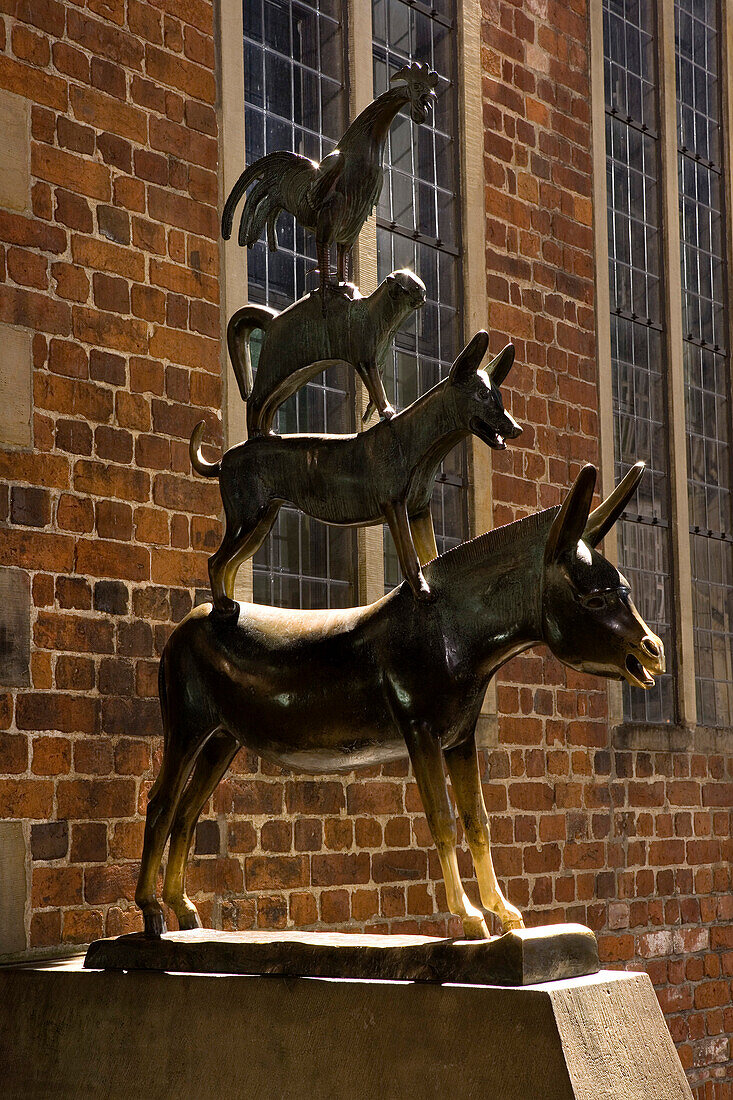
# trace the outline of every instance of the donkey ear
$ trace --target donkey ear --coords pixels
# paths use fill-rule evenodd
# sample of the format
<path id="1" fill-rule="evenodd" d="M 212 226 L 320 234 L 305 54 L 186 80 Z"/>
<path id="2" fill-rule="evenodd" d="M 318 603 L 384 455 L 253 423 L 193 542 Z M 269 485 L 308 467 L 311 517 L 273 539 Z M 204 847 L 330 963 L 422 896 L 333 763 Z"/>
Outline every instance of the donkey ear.
<path id="1" fill-rule="evenodd" d="M 469 382 L 476 373 L 487 350 L 489 341 L 488 333 L 484 330 L 479 330 L 459 354 L 451 367 L 449 378 L 452 383 L 465 384 Z"/>
<path id="2" fill-rule="evenodd" d="M 596 479 L 597 471 L 595 466 L 587 464 L 580 471 L 551 527 L 545 549 L 545 562 L 554 561 L 564 552 L 574 547 L 582 537 L 587 523 Z"/>
<path id="3" fill-rule="evenodd" d="M 493 359 L 486 369 L 488 375 L 496 386 L 501 386 L 508 374 L 514 362 L 515 354 L 515 349 L 514 345 L 510 343 Z"/>
<path id="4" fill-rule="evenodd" d="M 645 462 L 639 461 L 631 468 L 619 484 L 612 492 L 590 515 L 582 537 L 589 546 L 594 547 L 599 543 L 624 511 L 627 504 L 634 493 L 642 477 L 645 467 Z"/>

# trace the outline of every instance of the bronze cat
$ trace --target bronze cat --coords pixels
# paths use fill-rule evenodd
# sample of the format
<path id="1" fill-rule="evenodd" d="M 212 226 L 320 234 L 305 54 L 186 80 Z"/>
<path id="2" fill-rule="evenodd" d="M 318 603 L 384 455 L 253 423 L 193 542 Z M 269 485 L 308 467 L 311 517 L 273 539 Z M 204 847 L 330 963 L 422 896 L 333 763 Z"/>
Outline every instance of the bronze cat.
<path id="1" fill-rule="evenodd" d="M 227 341 L 230 359 L 241 395 L 247 403 L 247 429 L 249 437 L 270 431 L 277 408 L 299 388 L 333 363 L 344 362 L 352 365 L 365 383 L 372 404 L 387 419 L 395 414 L 385 394 L 382 378 L 384 360 L 396 332 L 409 314 L 424 305 L 426 292 L 423 282 L 412 271 L 400 270 L 389 274 L 371 295 L 362 297 L 357 288 L 349 284 L 349 296 L 329 295 L 328 310 L 322 308 L 322 290 L 310 293 L 280 313 L 259 305 L 247 305 L 235 312 L 227 327 Z M 256 374 L 253 378 L 249 339 L 255 329 L 262 329 L 264 336 Z"/>

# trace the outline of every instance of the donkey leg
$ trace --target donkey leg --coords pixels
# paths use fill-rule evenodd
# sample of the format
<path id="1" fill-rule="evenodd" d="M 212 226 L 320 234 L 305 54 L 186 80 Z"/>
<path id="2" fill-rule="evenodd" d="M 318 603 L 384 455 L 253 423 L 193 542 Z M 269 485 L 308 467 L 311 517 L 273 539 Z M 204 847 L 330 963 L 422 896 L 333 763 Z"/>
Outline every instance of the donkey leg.
<path id="1" fill-rule="evenodd" d="M 163 900 L 174 910 L 180 930 L 201 927 L 196 907 L 187 896 L 185 890 L 185 878 L 187 862 L 195 825 L 204 806 L 226 772 L 239 747 L 239 743 L 225 730 L 217 730 L 208 740 L 199 754 L 190 782 L 179 802 L 171 830 L 168 860 L 163 890 Z"/>
<path id="2" fill-rule="evenodd" d="M 503 931 L 525 927 L 520 911 L 505 898 L 498 884 L 491 856 L 489 822 L 482 791 L 474 735 L 467 742 L 444 753 L 459 813 L 475 867 L 482 902 L 486 909 L 495 914 L 501 922 Z"/>
<path id="3" fill-rule="evenodd" d="M 160 936 L 166 929 L 162 910 L 155 896 L 158 871 L 177 805 L 201 746 L 200 741 L 181 744 L 173 728 L 167 738 L 161 770 L 151 794 L 147 809 L 142 857 L 135 897 L 136 903 L 142 910 L 146 935 Z"/>
<path id="4" fill-rule="evenodd" d="M 421 565 L 423 565 L 437 557 L 438 553 L 432 517 L 429 508 L 425 512 L 409 517 L 413 540 Z"/>
<path id="5" fill-rule="evenodd" d="M 456 853 L 456 821 L 448 795 L 440 745 L 426 724 L 412 723 L 409 728 L 406 739 L 416 779 L 432 836 L 438 852 L 446 888 L 448 906 L 451 913 L 461 918 L 466 938 L 479 939 L 490 938 L 482 912 L 474 906 L 465 894 L 459 872 Z"/>
<path id="6" fill-rule="evenodd" d="M 429 600 L 433 598 L 431 591 L 423 575 L 413 540 L 404 500 L 386 503 L 384 507 L 384 515 L 387 521 L 395 545 L 402 570 L 417 600 Z"/>

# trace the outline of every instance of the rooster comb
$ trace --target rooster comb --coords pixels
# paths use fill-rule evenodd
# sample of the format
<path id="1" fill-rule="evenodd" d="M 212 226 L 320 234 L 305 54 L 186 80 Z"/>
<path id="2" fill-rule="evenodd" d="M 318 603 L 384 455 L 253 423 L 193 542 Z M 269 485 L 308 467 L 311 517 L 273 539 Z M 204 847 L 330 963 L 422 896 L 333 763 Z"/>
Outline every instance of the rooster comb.
<path id="1" fill-rule="evenodd" d="M 404 66 L 392 75 L 390 79 L 390 83 L 403 82 L 410 84 L 414 81 L 418 80 L 428 85 L 431 89 L 435 89 L 438 83 L 438 74 L 433 70 L 431 70 L 427 63 L 413 62 Z"/>

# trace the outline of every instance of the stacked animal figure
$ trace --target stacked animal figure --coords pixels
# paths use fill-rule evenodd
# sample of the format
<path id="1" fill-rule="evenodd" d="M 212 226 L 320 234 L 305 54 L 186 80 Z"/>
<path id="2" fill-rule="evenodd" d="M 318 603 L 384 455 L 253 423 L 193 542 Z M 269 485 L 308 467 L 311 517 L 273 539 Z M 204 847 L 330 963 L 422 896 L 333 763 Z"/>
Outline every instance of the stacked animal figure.
<path id="1" fill-rule="evenodd" d="M 447 452 L 471 434 L 491 448 L 502 448 L 522 430 L 504 407 L 500 387 L 513 365 L 514 347 L 510 344 L 485 366 L 489 335 L 481 330 L 463 348 L 445 378 L 406 409 L 396 414 L 385 394 L 382 368 L 396 331 L 426 299 L 423 282 L 411 271 L 394 271 L 366 298 L 347 280 L 350 252 L 381 191 L 383 149 L 392 118 L 407 105 L 416 124 L 426 121 L 438 78 L 425 65 L 409 64 L 393 76 L 393 87 L 367 107 L 320 165 L 288 152 L 272 152 L 244 171 L 224 206 L 223 233 L 230 235 L 235 207 L 244 196 L 239 243 L 252 246 L 266 226 L 270 248 L 277 248 L 275 222 L 283 209 L 316 235 L 320 287 L 279 314 L 262 306 L 244 305 L 228 323 L 228 350 L 247 412 L 248 438 L 214 462 L 202 455 L 203 421 L 193 430 L 190 451 L 195 472 L 219 479 L 226 523 L 222 544 L 209 561 L 213 603 L 197 607 L 173 632 L 161 658 L 159 688 L 164 730 L 164 761 L 149 798 L 137 899 L 149 935 L 160 935 L 166 924 L 154 891 L 166 841 L 171 840 L 163 894 L 183 930 L 199 927 L 198 913 L 185 892 L 185 869 L 197 818 L 241 745 L 274 763 L 312 774 L 344 772 L 409 756 L 444 874 L 449 910 L 461 918 L 466 937 L 488 937 L 484 914 L 467 899 L 458 871 L 455 821 L 446 783 L 446 765 L 476 872 L 482 904 L 506 930 L 523 926 L 521 913 L 503 896 L 492 865 L 488 825 L 477 761 L 475 729 L 488 681 L 508 659 L 534 644 L 545 643 L 565 665 L 647 688 L 664 668 L 663 646 L 634 609 L 626 579 L 595 549 L 635 492 L 644 464 L 634 467 L 604 502 L 592 510 L 595 467 L 583 467 L 562 506 L 508 525 L 438 556 L 429 504 L 438 469 Z M 239 603 L 233 598 L 237 569 L 260 547 L 285 503 L 327 523 L 353 527 L 388 523 L 406 581 L 372 606 L 334 611 L 294 611 Z M 334 361 L 347 362 L 361 377 L 380 420 L 351 435 L 273 433 L 275 411 L 291 394 Z M 249 342 L 255 328 L 264 333 L 257 372 L 253 378 Z M 337 245 L 337 279 L 331 279 L 329 249 Z"/>

